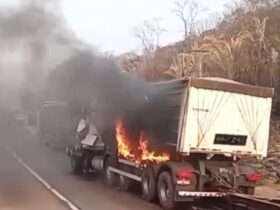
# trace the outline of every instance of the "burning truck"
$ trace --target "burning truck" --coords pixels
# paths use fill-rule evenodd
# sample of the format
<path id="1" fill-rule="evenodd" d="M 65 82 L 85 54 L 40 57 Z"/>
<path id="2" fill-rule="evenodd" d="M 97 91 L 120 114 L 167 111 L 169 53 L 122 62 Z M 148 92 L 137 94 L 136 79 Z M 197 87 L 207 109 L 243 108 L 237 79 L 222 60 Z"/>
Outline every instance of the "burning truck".
<path id="1" fill-rule="evenodd" d="M 230 192 L 235 192 L 247 194 L 254 194 L 254 189 L 261 177 L 254 169 L 242 164 L 242 160 L 248 157 L 263 158 L 267 156 L 269 137 L 270 116 L 272 103 L 273 89 L 244 84 L 229 80 L 214 78 L 187 78 L 185 79 L 154 83 L 149 85 L 149 89 L 143 97 L 142 103 L 134 110 L 130 110 L 114 118 L 98 117 L 99 111 L 95 107 L 87 114 L 88 118 L 84 118 L 78 127 L 77 133 L 81 141 L 78 145 L 67 148 L 67 153 L 70 157 L 73 172 L 85 174 L 99 172 L 103 172 L 106 182 L 110 185 L 118 184 L 121 190 L 128 190 L 133 182 L 141 183 L 143 198 L 148 201 L 158 200 L 161 206 L 167 210 L 176 208 L 177 204 L 184 204 L 190 207 L 194 201 L 203 197 L 221 197 Z M 101 120 L 111 121 L 111 125 L 102 130 Z"/>

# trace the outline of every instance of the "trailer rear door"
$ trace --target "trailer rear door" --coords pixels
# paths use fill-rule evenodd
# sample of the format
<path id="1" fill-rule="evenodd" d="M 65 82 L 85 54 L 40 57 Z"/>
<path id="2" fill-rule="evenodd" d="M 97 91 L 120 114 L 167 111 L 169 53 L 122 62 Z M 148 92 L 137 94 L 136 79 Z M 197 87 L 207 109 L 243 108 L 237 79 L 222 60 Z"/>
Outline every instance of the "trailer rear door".
<path id="1" fill-rule="evenodd" d="M 263 157 L 267 156 L 267 151 L 269 136 L 269 129 L 272 100 L 272 89 L 263 89 L 238 83 L 208 81 L 190 82 L 188 94 L 185 98 L 181 113 L 181 126 L 180 133 L 178 137 L 178 144 L 177 151 L 188 154 L 192 152 L 212 153 L 247 154 Z"/>

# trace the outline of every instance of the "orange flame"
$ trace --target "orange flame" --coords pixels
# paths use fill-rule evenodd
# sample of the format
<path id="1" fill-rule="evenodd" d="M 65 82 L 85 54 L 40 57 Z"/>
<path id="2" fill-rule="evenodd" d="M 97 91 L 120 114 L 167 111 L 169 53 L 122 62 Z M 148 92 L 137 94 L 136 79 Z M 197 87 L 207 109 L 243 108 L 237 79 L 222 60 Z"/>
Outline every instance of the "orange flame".
<path id="1" fill-rule="evenodd" d="M 141 134 L 140 140 L 139 143 L 139 149 L 142 151 L 141 156 L 141 160 L 145 161 L 149 160 L 148 161 L 162 162 L 167 161 L 171 158 L 170 157 L 168 154 L 164 153 L 157 155 L 156 155 L 154 151 L 149 151 L 148 146 L 148 140 L 144 139 L 144 134 Z"/>
<path id="2" fill-rule="evenodd" d="M 118 150 L 119 155 L 120 155 L 125 158 L 130 159 L 134 159 L 135 157 L 132 153 L 131 148 L 130 150 L 129 141 L 128 143 L 127 139 L 124 126 L 122 122 L 123 121 L 118 121 L 117 125 L 116 126 L 116 135 Z"/>
<path id="3" fill-rule="evenodd" d="M 131 148 L 130 141 L 126 133 L 126 131 L 124 125 L 122 121 L 118 121 L 116 125 L 116 136 L 119 156 L 120 156 L 128 160 L 133 161 L 137 163 L 142 163 L 146 161 L 157 162 L 161 162 L 168 161 L 170 158 L 169 154 L 163 153 L 156 154 L 156 152 L 152 151 L 149 150 L 149 148 L 148 144 L 149 142 L 147 137 L 146 139 L 144 132 L 141 132 L 141 134 L 138 143 L 138 148 L 137 148 L 140 155 L 138 157 L 137 155 L 133 153 L 133 149 Z"/>

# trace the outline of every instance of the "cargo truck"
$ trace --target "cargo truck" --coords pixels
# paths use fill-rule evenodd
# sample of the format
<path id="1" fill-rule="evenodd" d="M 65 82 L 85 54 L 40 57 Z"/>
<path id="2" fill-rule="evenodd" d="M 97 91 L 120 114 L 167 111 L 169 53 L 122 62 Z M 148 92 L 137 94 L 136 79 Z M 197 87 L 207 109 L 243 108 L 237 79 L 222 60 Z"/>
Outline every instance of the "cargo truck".
<path id="1" fill-rule="evenodd" d="M 164 135 L 153 147 L 159 146 L 161 152 L 153 152 L 149 151 L 143 156 L 146 146 L 142 147 L 140 157 L 133 153 L 133 149 L 124 144 L 126 136 L 122 130 L 123 122 L 116 122 L 117 125 L 112 136 L 97 132 L 94 128 L 92 133 L 90 127 L 79 128 L 90 135 L 84 134 L 83 140 L 76 145 L 66 148 L 71 160 L 72 171 L 76 173 L 103 172 L 107 184 L 112 185 L 118 184 L 121 190 L 128 190 L 132 182 L 137 182 L 141 184 L 143 200 L 152 201 L 157 200 L 162 207 L 167 210 L 174 209 L 178 205 L 192 206 L 193 202 L 203 197 L 214 198 L 223 196 L 229 192 L 235 192 L 247 194 L 254 194 L 254 190 L 261 177 L 254 169 L 242 164 L 242 160 L 249 157 L 261 159 L 267 156 L 273 89 L 244 84 L 229 80 L 217 78 L 187 78 L 185 79 L 155 83 L 150 86 L 158 94 L 146 98 L 148 108 L 158 106 L 158 109 L 154 109 L 145 116 L 140 112 L 140 117 L 147 119 L 157 117 L 162 117 L 159 128 Z M 152 125 L 146 129 L 153 129 L 154 124 L 149 121 Z M 148 142 L 140 140 L 140 146 Z M 111 141 L 116 142 L 115 147 L 111 146 Z"/>

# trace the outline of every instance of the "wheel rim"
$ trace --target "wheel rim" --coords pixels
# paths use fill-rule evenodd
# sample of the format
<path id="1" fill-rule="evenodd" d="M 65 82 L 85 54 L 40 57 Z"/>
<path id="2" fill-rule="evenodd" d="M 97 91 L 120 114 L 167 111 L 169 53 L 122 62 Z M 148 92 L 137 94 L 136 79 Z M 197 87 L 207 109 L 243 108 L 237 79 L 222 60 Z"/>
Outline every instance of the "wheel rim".
<path id="1" fill-rule="evenodd" d="M 144 180 L 142 182 L 143 190 L 145 194 L 146 192 L 146 195 L 149 191 L 149 185 L 150 187 L 149 179 L 148 178 L 144 178 Z"/>
<path id="2" fill-rule="evenodd" d="M 168 199 L 170 196 L 170 191 L 166 182 L 162 182 L 160 190 L 160 195 L 162 200 L 164 201 L 168 200 Z"/>

